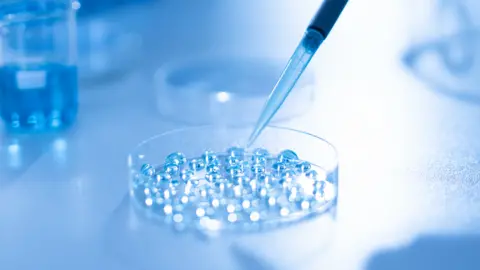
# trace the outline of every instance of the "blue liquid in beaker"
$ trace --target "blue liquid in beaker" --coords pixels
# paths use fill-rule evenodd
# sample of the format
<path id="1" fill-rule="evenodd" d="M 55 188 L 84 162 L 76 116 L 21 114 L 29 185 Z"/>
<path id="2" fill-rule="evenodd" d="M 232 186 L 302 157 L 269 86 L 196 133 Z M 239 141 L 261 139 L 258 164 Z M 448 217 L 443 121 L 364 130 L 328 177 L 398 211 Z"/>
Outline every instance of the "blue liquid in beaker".
<path id="1" fill-rule="evenodd" d="M 47 63 L 48 64 L 30 65 L 8 65 L 0 67 L 0 114 L 5 124 L 5 128 L 10 131 L 43 131 L 67 128 L 75 121 L 77 112 L 78 94 L 77 69 L 75 66 Z"/>

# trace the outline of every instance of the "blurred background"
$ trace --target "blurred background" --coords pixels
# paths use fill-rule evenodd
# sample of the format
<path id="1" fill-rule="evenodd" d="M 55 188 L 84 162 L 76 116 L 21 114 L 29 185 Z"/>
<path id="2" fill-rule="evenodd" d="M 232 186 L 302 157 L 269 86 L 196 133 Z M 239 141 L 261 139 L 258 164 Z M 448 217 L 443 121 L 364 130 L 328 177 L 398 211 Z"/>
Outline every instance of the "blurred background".
<path id="1" fill-rule="evenodd" d="M 137 217 L 129 207 L 126 157 L 138 143 L 154 135 L 175 128 L 201 124 L 252 125 L 321 0 L 201 0 L 79 0 L 76 22 L 76 63 L 78 70 L 78 113 L 72 126 L 58 132 L 10 132 L 11 121 L 2 121 L 0 141 L 0 269 L 284 269 L 281 263 L 263 257 L 254 246 L 243 247 L 241 252 L 227 252 L 224 247 L 204 244 L 189 238 L 178 239 Z M 309 254 L 296 269 L 443 269 L 480 269 L 480 260 L 470 253 L 480 247 L 477 237 L 480 227 L 480 80 L 480 2 L 473 0 L 370 0 L 349 2 L 331 34 L 322 46 L 296 88 L 274 120 L 276 124 L 307 131 L 325 138 L 337 147 L 340 158 L 340 191 L 335 240 L 327 252 Z M 5 63 L 6 36 L 2 36 L 0 62 Z M 5 95 L 0 95 L 0 110 L 10 106 Z M 321 228 L 310 228 L 309 234 L 321 233 Z M 288 249 L 299 249 L 294 244 Z"/>

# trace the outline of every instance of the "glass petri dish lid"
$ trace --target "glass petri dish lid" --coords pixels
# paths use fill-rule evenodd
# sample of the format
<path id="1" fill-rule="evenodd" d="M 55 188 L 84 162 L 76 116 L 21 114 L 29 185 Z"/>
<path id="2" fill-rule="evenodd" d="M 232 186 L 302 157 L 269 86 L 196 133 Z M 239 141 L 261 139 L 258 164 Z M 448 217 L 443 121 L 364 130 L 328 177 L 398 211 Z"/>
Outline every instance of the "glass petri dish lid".
<path id="1" fill-rule="evenodd" d="M 154 86 L 156 97 L 156 106 L 161 116 L 172 121 L 196 125 L 209 124 L 246 125 L 255 123 L 265 102 L 289 59 L 270 57 L 254 57 L 215 55 L 206 54 L 201 56 L 166 63 L 156 71 L 154 78 Z M 300 116 L 308 111 L 314 99 L 315 77 L 311 69 L 307 69 L 280 111 L 272 121 L 276 123 Z"/>

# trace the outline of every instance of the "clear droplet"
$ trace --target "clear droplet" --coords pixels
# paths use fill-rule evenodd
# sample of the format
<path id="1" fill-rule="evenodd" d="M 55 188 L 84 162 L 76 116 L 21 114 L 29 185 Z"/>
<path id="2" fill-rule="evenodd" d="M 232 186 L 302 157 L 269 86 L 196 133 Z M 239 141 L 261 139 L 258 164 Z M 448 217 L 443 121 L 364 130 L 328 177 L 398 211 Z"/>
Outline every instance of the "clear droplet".
<path id="1" fill-rule="evenodd" d="M 230 223 L 235 223 L 238 219 L 237 214 L 235 213 L 230 213 L 227 218 Z"/>
<path id="2" fill-rule="evenodd" d="M 169 215 L 172 214 L 173 209 L 172 205 L 168 204 L 166 204 L 165 206 L 164 204 L 163 210 L 165 215 Z"/>
<path id="3" fill-rule="evenodd" d="M 232 156 L 228 156 L 226 159 L 226 163 L 231 166 L 238 165 L 236 164 L 240 163 L 240 159 L 236 158 L 238 157 Z"/>
<path id="4" fill-rule="evenodd" d="M 228 149 L 227 148 L 226 154 L 232 157 L 236 157 L 242 159 L 243 159 L 245 152 L 246 151 L 242 148 L 238 147 L 232 147 Z"/>
<path id="5" fill-rule="evenodd" d="M 236 208 L 234 204 L 228 204 L 226 208 L 226 209 L 228 213 L 232 213 L 235 212 Z"/>
<path id="6" fill-rule="evenodd" d="M 180 199 L 180 203 L 184 204 L 184 205 L 188 204 L 189 200 L 189 197 L 185 195 L 183 195 Z"/>
<path id="7" fill-rule="evenodd" d="M 205 216 L 206 212 L 205 209 L 200 207 L 201 208 L 197 208 L 196 211 L 196 215 L 197 217 L 201 217 Z"/>
<path id="8" fill-rule="evenodd" d="M 153 199 L 151 197 L 147 197 L 145 200 L 145 204 L 149 207 L 152 206 L 153 202 Z"/>
<path id="9" fill-rule="evenodd" d="M 286 169 L 287 167 L 285 163 L 281 162 L 275 162 L 274 164 L 273 162 L 272 168 L 274 171 L 275 172 L 280 173 Z"/>
<path id="10" fill-rule="evenodd" d="M 267 149 L 261 148 L 257 148 L 253 150 L 253 155 L 260 156 L 269 157 L 270 155 L 269 151 Z"/>
<path id="11" fill-rule="evenodd" d="M 218 164 L 208 164 L 206 168 L 206 172 L 210 174 L 213 173 L 217 173 L 221 171 L 219 170 L 221 170 L 219 166 L 216 165 Z"/>
<path id="12" fill-rule="evenodd" d="M 209 164 L 215 161 L 216 159 L 217 161 L 217 157 L 215 153 L 216 152 L 210 151 L 205 151 L 203 155 L 202 154 L 202 159 L 208 164 Z"/>
<path id="13" fill-rule="evenodd" d="M 154 166 L 153 166 L 150 164 L 143 164 L 140 170 L 143 175 L 148 176 L 153 176 L 155 174 L 155 170 Z"/>
<path id="14" fill-rule="evenodd" d="M 317 179 L 319 174 L 318 173 L 317 171 L 313 170 L 308 170 L 310 171 L 306 172 L 306 176 L 311 179 L 315 180 Z"/>
<path id="15" fill-rule="evenodd" d="M 283 178 L 287 178 L 292 179 L 296 176 L 296 172 L 294 170 L 290 169 L 288 169 L 284 170 L 281 174 L 282 179 Z"/>
<path id="16" fill-rule="evenodd" d="M 175 223 L 179 223 L 183 222 L 184 217 L 183 216 L 181 213 L 175 213 L 173 216 L 173 220 Z"/>
<path id="17" fill-rule="evenodd" d="M 220 200 L 217 198 L 211 198 L 211 199 L 210 203 L 212 207 L 217 208 L 220 206 Z"/>
<path id="18" fill-rule="evenodd" d="M 219 194 L 223 194 L 226 189 L 227 189 L 227 185 L 226 183 L 221 181 L 218 181 L 214 183 L 215 193 Z"/>
<path id="19" fill-rule="evenodd" d="M 302 202 L 301 200 L 300 207 L 303 211 L 304 209 L 304 211 L 309 209 L 310 207 L 310 201 L 306 200 L 303 200 Z"/>
<path id="20" fill-rule="evenodd" d="M 164 167 L 164 172 L 170 174 L 170 175 L 174 176 L 178 173 L 179 169 L 179 168 L 176 164 L 170 163 L 169 164 L 165 164 Z"/>
<path id="21" fill-rule="evenodd" d="M 179 185 L 181 182 L 179 178 L 177 177 L 173 178 L 172 178 L 170 182 L 171 186 L 171 187 L 175 187 Z"/>
<path id="22" fill-rule="evenodd" d="M 249 209 L 251 205 L 251 204 L 250 200 L 246 200 L 248 199 L 244 200 L 243 200 L 242 204 L 242 208 L 245 209 Z"/>
<path id="23" fill-rule="evenodd" d="M 256 176 L 256 180 L 257 180 L 259 185 L 267 187 L 270 187 L 272 185 L 273 181 L 273 177 L 267 174 L 260 174 Z"/>
<path id="24" fill-rule="evenodd" d="M 242 175 L 237 175 L 232 178 L 232 181 L 234 185 L 242 185 L 248 181 L 248 178 Z"/>
<path id="25" fill-rule="evenodd" d="M 156 183 L 156 187 L 162 190 L 164 189 L 168 189 L 170 186 L 170 182 L 172 179 L 171 175 L 166 173 L 162 173 L 164 172 L 157 174 L 155 179 Z"/>
<path id="26" fill-rule="evenodd" d="M 256 211 L 254 211 L 250 213 L 250 219 L 252 222 L 256 222 L 260 220 L 260 213 Z"/>
<path id="27" fill-rule="evenodd" d="M 268 192 L 268 191 L 265 187 L 261 187 L 258 189 L 258 193 L 260 197 L 264 197 L 267 196 Z"/>
<path id="28" fill-rule="evenodd" d="M 185 182 L 186 182 L 191 179 L 194 175 L 194 171 L 193 171 L 190 169 L 183 169 L 180 173 L 180 178 Z"/>
<path id="29" fill-rule="evenodd" d="M 293 186 L 293 187 L 288 188 L 287 193 L 287 199 L 292 202 L 296 200 L 297 199 L 298 191 L 297 187 Z"/>
<path id="30" fill-rule="evenodd" d="M 187 160 L 184 154 L 180 152 L 170 153 L 166 158 L 165 161 L 166 164 L 173 164 L 179 166 L 181 166 L 186 163 Z"/>
<path id="31" fill-rule="evenodd" d="M 267 196 L 267 203 L 269 207 L 273 207 L 276 206 L 277 200 L 278 199 L 274 196 Z"/>
<path id="32" fill-rule="evenodd" d="M 279 154 L 277 158 L 279 162 L 288 163 L 290 163 L 298 161 L 298 156 L 294 151 L 290 150 L 284 150 Z"/>
<path id="33" fill-rule="evenodd" d="M 189 162 L 189 166 L 191 170 L 195 172 L 195 171 L 199 171 L 205 168 L 205 161 L 202 159 L 191 159 Z"/>
<path id="34" fill-rule="evenodd" d="M 296 170 L 301 173 L 305 173 L 311 170 L 311 164 L 308 162 L 304 161 L 299 163 L 296 165 Z"/>
<path id="35" fill-rule="evenodd" d="M 286 207 L 282 207 L 280 210 L 280 215 L 283 217 L 285 217 L 289 215 L 290 213 L 290 209 L 289 209 Z"/>
<path id="36" fill-rule="evenodd" d="M 216 172 L 211 172 L 213 173 L 208 173 L 205 175 L 205 179 L 211 183 L 215 183 L 220 182 L 224 179 L 220 173 Z"/>
<path id="37" fill-rule="evenodd" d="M 251 167 L 251 169 L 252 173 L 257 174 L 261 174 L 265 172 L 265 168 L 263 164 L 257 164 L 259 163 L 255 164 Z"/>
<path id="38" fill-rule="evenodd" d="M 240 175 L 242 175 L 244 173 L 243 168 L 239 165 L 234 165 L 229 167 L 228 167 L 227 171 L 229 175 L 230 174 L 233 177 Z"/>

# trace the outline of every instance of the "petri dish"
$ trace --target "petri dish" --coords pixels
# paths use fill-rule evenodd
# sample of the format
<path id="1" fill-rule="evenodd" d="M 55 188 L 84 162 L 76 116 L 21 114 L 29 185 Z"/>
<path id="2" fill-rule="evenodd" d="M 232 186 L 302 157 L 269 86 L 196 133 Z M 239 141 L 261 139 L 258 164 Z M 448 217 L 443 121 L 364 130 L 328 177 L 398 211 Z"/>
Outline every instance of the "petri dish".
<path id="1" fill-rule="evenodd" d="M 330 143 L 319 137 L 308 133 L 283 127 L 268 126 L 251 148 L 241 148 L 249 134 L 250 128 L 207 125 L 174 130 L 153 137 L 141 143 L 128 157 L 130 197 L 135 212 L 154 223 L 182 233 L 199 235 L 213 242 L 221 242 L 223 246 L 249 254 L 279 269 L 291 269 L 323 254 L 330 245 L 334 237 L 338 187 L 338 162 L 336 150 Z"/>
<path id="2" fill-rule="evenodd" d="M 207 54 L 182 60 L 167 62 L 156 71 L 154 77 L 155 101 L 157 110 L 161 116 L 171 121 L 195 125 L 212 124 L 241 125 L 254 124 L 263 107 L 266 100 L 283 70 L 288 60 L 274 57 L 256 57 L 235 55 L 227 56 L 220 54 Z M 314 73 L 311 68 L 306 70 L 282 108 L 274 119 L 273 124 L 300 116 L 307 112 L 314 100 L 314 90 L 316 85 Z"/>

